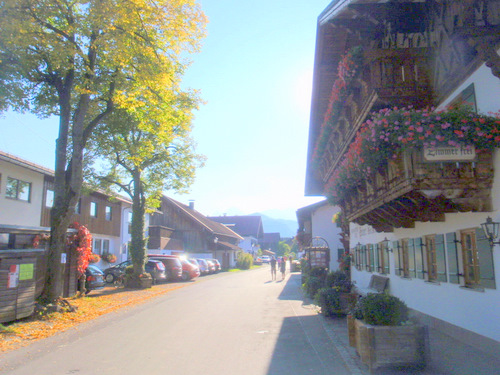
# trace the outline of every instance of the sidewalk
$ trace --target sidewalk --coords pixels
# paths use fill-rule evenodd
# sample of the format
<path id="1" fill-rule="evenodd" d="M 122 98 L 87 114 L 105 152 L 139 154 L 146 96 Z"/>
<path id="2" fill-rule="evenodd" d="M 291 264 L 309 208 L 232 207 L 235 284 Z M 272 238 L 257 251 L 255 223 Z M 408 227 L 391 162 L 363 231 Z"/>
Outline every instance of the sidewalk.
<path id="1" fill-rule="evenodd" d="M 421 375 L 491 375 L 500 374 L 500 352 L 497 356 L 480 350 L 441 332 L 429 326 L 430 357 L 431 358 L 425 369 L 420 370 L 413 368 L 388 368 L 378 369 L 372 374 L 383 375 L 417 374 Z M 319 316 L 324 328 L 352 375 L 362 375 L 369 374 L 368 366 L 363 364 L 355 349 L 349 346 L 346 317 L 334 318 L 327 318 Z M 305 297 L 305 304 L 313 303 Z"/>

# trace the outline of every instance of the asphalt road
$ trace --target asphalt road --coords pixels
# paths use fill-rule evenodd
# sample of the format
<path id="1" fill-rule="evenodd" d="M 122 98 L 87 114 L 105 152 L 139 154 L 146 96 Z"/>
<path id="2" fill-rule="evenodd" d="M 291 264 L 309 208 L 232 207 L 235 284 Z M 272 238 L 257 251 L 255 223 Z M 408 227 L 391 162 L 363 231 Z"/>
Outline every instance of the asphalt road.
<path id="1" fill-rule="evenodd" d="M 258 375 L 349 374 L 314 310 L 303 302 L 300 290 L 300 274 L 288 274 L 285 280 L 271 281 L 269 267 L 265 266 L 260 269 L 236 273 L 225 273 L 209 278 L 200 278 L 187 287 L 179 289 L 135 307 L 110 314 L 24 348 L 0 355 L 1 373 L 12 375 L 28 375 L 91 374 L 101 375 L 132 374 L 136 375 L 149 374 Z"/>

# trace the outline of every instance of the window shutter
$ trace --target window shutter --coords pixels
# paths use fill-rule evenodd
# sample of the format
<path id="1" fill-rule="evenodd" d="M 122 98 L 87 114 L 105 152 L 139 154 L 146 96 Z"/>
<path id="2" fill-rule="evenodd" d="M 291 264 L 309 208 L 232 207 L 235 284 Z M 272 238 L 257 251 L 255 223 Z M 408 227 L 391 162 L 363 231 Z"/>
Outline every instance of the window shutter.
<path id="1" fill-rule="evenodd" d="M 408 242 L 408 274 L 410 278 L 414 278 L 416 277 L 415 258 L 415 242 L 417 242 L 413 239 L 409 239 Z"/>
<path id="2" fill-rule="evenodd" d="M 482 228 L 476 228 L 476 245 L 478 253 L 479 266 L 480 280 L 480 284 L 485 288 L 496 289 L 495 277 L 493 261 L 492 250 L 490 244 L 483 231 Z"/>
<path id="3" fill-rule="evenodd" d="M 369 268 L 370 272 L 374 272 L 375 270 L 375 261 L 374 252 L 374 248 L 373 244 L 369 244 L 368 246 L 369 254 L 370 267 Z"/>
<path id="4" fill-rule="evenodd" d="M 449 275 L 450 283 L 459 284 L 460 282 L 459 277 L 460 275 L 458 267 L 458 252 L 456 240 L 456 232 L 446 233 L 446 244 L 447 254 L 449 269 Z"/>
<path id="5" fill-rule="evenodd" d="M 437 280 L 445 282 L 447 281 L 446 268 L 446 257 L 444 239 L 444 234 L 439 234 L 435 236 L 435 246 L 437 266 Z"/>
<path id="6" fill-rule="evenodd" d="M 375 244 L 374 247 L 374 261 L 375 271 L 379 272 L 380 274 L 382 271 L 380 265 L 379 255 L 380 251 L 380 246 L 379 244 Z"/>
<path id="7" fill-rule="evenodd" d="M 395 274 L 397 275 L 401 275 L 400 260 L 401 253 L 401 249 L 398 241 L 393 241 L 393 251 L 395 266 Z"/>
<path id="8" fill-rule="evenodd" d="M 389 253 L 388 248 L 387 248 L 383 250 L 384 266 L 384 268 L 383 273 L 388 274 L 389 274 L 390 269 L 389 262 Z M 387 245 L 388 247 L 388 244 Z"/>
<path id="9" fill-rule="evenodd" d="M 414 242 L 415 246 L 415 262 L 416 274 L 419 279 L 424 279 L 424 272 L 423 251 L 423 239 L 421 238 L 416 238 Z"/>
<path id="10" fill-rule="evenodd" d="M 362 245 L 362 252 L 363 256 L 364 268 L 365 270 L 369 271 L 369 255 L 368 250 L 366 245 Z"/>
<path id="11" fill-rule="evenodd" d="M 337 251 L 337 260 L 340 261 L 343 256 L 345 252 L 343 248 L 338 248 Z"/>

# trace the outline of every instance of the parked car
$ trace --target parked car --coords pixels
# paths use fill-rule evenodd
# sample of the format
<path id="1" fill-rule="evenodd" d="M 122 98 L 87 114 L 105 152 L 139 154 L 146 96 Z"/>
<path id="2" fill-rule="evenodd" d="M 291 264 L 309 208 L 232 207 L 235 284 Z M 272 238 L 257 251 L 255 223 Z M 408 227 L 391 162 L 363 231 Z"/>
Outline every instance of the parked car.
<path id="1" fill-rule="evenodd" d="M 187 281 L 195 278 L 200 276 L 200 271 L 199 267 L 193 264 L 186 259 L 184 258 L 179 258 L 180 261 L 182 265 L 182 279 L 183 281 Z"/>
<path id="2" fill-rule="evenodd" d="M 105 284 L 104 275 L 103 271 L 98 268 L 97 266 L 93 265 L 89 265 L 85 271 L 85 284 L 86 294 L 90 293 L 90 291 L 104 288 Z"/>
<path id="3" fill-rule="evenodd" d="M 156 260 L 160 261 L 164 264 L 166 271 L 166 279 L 169 281 L 177 281 L 182 279 L 182 265 L 178 257 L 171 255 L 159 255 L 151 254 L 147 257 L 152 260 Z"/>
<path id="4" fill-rule="evenodd" d="M 199 265 L 200 269 L 200 271 L 201 275 L 205 275 L 209 274 L 209 267 L 205 259 L 198 258 L 196 259 Z"/>
<path id="5" fill-rule="evenodd" d="M 160 280 L 166 280 L 167 278 L 166 268 L 162 262 L 157 260 L 153 260 L 149 259 L 145 266 L 145 271 L 150 274 L 153 280 L 153 284 Z M 108 268 L 104 270 L 104 275 L 105 281 L 109 283 L 113 283 L 116 279 L 120 277 L 125 273 L 125 269 L 129 266 L 132 265 L 132 261 L 128 260 Z"/>
<path id="6" fill-rule="evenodd" d="M 261 259 L 262 263 L 269 263 L 271 259 L 271 257 L 267 255 L 263 255 L 262 257 L 261 255 Z"/>
<path id="7" fill-rule="evenodd" d="M 215 269 L 215 273 L 217 273 L 221 271 L 222 269 L 220 262 L 216 259 L 210 259 L 210 262 L 211 260 L 213 264 L 214 262 Z"/>
<path id="8" fill-rule="evenodd" d="M 215 266 L 213 262 L 211 260 L 207 259 L 206 261 L 208 266 L 209 272 L 209 274 L 211 274 L 215 273 Z"/>

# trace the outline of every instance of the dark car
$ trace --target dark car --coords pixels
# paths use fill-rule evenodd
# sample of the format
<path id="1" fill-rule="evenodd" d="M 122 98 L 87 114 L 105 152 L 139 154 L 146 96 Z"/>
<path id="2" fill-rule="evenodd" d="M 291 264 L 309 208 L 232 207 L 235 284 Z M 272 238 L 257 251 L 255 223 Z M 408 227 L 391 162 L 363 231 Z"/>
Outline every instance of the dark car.
<path id="1" fill-rule="evenodd" d="M 153 284 L 160 280 L 166 280 L 167 276 L 166 269 L 164 265 L 161 261 L 155 261 L 149 260 L 145 265 L 145 271 L 150 274 L 153 280 Z M 104 276 L 107 283 L 113 283 L 116 279 L 120 277 L 124 274 L 127 267 L 132 265 L 132 261 L 128 260 L 111 267 L 104 270 Z"/>
<path id="2" fill-rule="evenodd" d="M 166 272 L 166 279 L 169 281 L 176 281 L 182 279 L 182 265 L 178 257 L 170 255 L 159 255 L 152 254 L 148 255 L 148 259 L 160 261 L 164 264 Z"/>
<path id="3" fill-rule="evenodd" d="M 205 259 L 197 258 L 196 261 L 198 262 L 200 270 L 201 275 L 205 275 L 209 274 L 209 267 Z"/>
<path id="4" fill-rule="evenodd" d="M 85 271 L 85 283 L 86 295 L 92 290 L 101 289 L 105 286 L 104 273 L 97 267 L 93 265 L 89 265 Z"/>
<path id="5" fill-rule="evenodd" d="M 221 265 L 220 262 L 216 259 L 210 259 L 210 261 L 214 264 L 215 268 L 215 273 L 216 273 L 220 272 L 222 268 L 221 269 Z"/>

